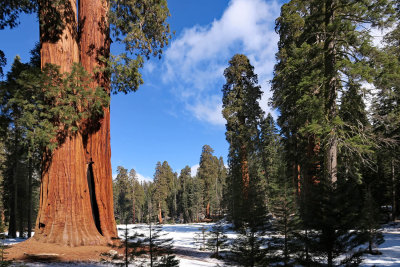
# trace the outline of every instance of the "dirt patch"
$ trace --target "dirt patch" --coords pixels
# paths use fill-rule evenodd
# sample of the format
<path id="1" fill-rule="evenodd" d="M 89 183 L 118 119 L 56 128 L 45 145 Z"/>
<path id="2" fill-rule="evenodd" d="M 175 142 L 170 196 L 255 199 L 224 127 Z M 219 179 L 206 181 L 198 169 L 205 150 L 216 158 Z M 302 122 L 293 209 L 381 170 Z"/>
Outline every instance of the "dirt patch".
<path id="1" fill-rule="evenodd" d="M 6 249 L 6 256 L 7 260 L 18 261 L 33 262 L 40 261 L 40 259 L 35 259 L 35 255 L 53 255 L 51 262 L 87 262 L 89 263 L 100 262 L 101 258 L 100 254 L 108 252 L 112 249 L 117 251 L 122 254 L 124 249 L 111 248 L 110 246 L 92 246 L 70 247 L 38 242 L 30 238 L 29 240 L 13 245 Z M 45 263 L 51 260 L 43 260 Z"/>

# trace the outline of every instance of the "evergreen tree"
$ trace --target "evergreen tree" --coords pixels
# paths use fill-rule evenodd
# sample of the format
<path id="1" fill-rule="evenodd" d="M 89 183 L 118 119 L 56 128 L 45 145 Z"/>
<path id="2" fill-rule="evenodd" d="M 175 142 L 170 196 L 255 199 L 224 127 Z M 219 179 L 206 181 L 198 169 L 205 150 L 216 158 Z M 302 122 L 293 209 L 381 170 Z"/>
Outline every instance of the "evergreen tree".
<path id="1" fill-rule="evenodd" d="M 223 95 L 223 115 L 226 120 L 226 138 L 230 146 L 228 162 L 229 166 L 228 183 L 228 187 L 230 191 L 225 193 L 228 199 L 228 208 L 235 225 L 240 225 L 241 221 L 245 216 L 245 203 L 248 200 L 251 180 L 250 173 L 257 174 L 256 170 L 250 170 L 250 166 L 257 167 L 251 161 L 254 157 L 259 139 L 259 127 L 263 112 L 260 107 L 258 101 L 261 97 L 262 92 L 260 88 L 257 84 L 258 80 L 253 67 L 246 56 L 237 54 L 229 61 L 229 67 L 225 69 L 224 74 L 226 81 L 222 89 Z"/>
<path id="2" fill-rule="evenodd" d="M 236 232 L 238 233 L 238 237 L 233 241 L 231 250 L 232 252 L 231 260 L 237 263 L 241 266 L 265 266 L 266 252 L 268 248 L 267 239 L 266 240 L 267 231 L 271 231 L 271 218 L 268 212 L 266 202 L 266 192 L 264 180 L 262 175 L 257 168 L 251 167 L 252 172 L 250 174 L 251 179 L 249 185 L 248 198 L 246 202 L 246 211 L 244 211 L 239 226 L 236 226 Z"/>
<path id="3" fill-rule="evenodd" d="M 216 209 L 216 187 L 218 184 L 218 160 L 213 154 L 214 150 L 208 145 L 204 145 L 202 149 L 202 153 L 201 153 L 199 166 L 197 174 L 198 179 L 202 181 L 203 189 L 202 197 L 203 201 L 203 205 L 205 212 L 205 217 L 210 220 L 211 216 L 212 208 Z"/>
<path id="4" fill-rule="evenodd" d="M 389 33 L 384 38 L 384 46 L 375 63 L 377 67 L 377 72 L 374 83 L 378 90 L 377 96 L 375 98 L 373 104 L 373 123 L 374 131 L 377 136 L 377 142 L 379 146 L 377 150 L 379 174 L 382 187 L 376 189 L 376 193 L 381 195 L 380 200 L 388 200 L 380 204 L 385 205 L 390 203 L 392 207 L 391 219 L 394 221 L 400 210 L 398 199 L 399 189 L 399 184 L 398 169 L 400 156 L 398 152 L 400 143 L 398 126 L 400 123 L 399 119 L 400 111 L 398 104 L 400 100 L 400 91 L 398 86 L 400 77 L 400 51 L 398 47 L 400 35 L 400 28 L 398 22 Z M 395 0 L 396 9 L 395 16 L 397 21 L 400 17 L 400 4 Z M 387 191 L 391 192 L 387 196 L 380 194 Z"/>
<path id="5" fill-rule="evenodd" d="M 179 177 L 180 189 L 178 195 L 178 210 L 181 215 L 182 215 L 184 223 L 188 223 L 192 221 L 191 210 L 191 206 L 190 195 L 193 191 L 192 186 L 191 179 L 192 181 L 191 172 L 191 168 L 187 165 L 185 168 L 181 170 Z"/>
<path id="6" fill-rule="evenodd" d="M 158 212 L 158 219 L 159 223 L 163 223 L 163 218 L 170 215 L 171 204 L 174 198 L 171 198 L 171 193 L 174 195 L 175 191 L 173 187 L 176 179 L 176 177 L 172 170 L 167 161 L 165 161 L 161 164 L 159 161 L 156 166 L 156 170 L 154 176 L 154 186 L 153 199 L 154 203 L 157 208 Z"/>
<path id="7" fill-rule="evenodd" d="M 145 215 L 145 191 L 143 186 L 136 178 L 134 185 L 134 202 L 135 206 L 136 220 L 140 223 L 142 223 L 144 221 Z"/>
<path id="8" fill-rule="evenodd" d="M 198 246 L 199 250 L 205 250 L 207 245 L 207 232 L 208 228 L 207 227 L 203 225 L 204 226 L 199 227 L 197 232 L 195 233 L 194 238 L 195 244 Z"/>
<path id="9" fill-rule="evenodd" d="M 114 197 L 115 201 L 115 209 L 116 217 L 120 223 L 128 223 L 131 219 L 133 215 L 132 195 L 133 191 L 133 186 L 129 178 L 128 174 L 128 170 L 118 165 L 117 170 L 118 174 L 114 182 L 115 193 Z"/>
<path id="10" fill-rule="evenodd" d="M 143 241 L 144 245 L 149 248 L 150 266 L 153 267 L 170 267 L 179 266 L 179 260 L 177 260 L 173 254 L 172 246 L 173 240 L 172 238 L 165 238 L 166 233 L 162 233 L 162 225 L 155 225 L 150 222 L 148 229 L 148 234 Z"/>
<path id="11" fill-rule="evenodd" d="M 260 151 L 262 162 L 262 171 L 264 174 L 265 180 L 267 185 L 269 185 L 271 179 L 272 179 L 278 175 L 277 171 L 279 162 L 281 160 L 279 156 L 280 148 L 278 131 L 277 131 L 274 120 L 271 114 L 269 112 L 266 117 L 262 119 L 260 127 Z"/>
<path id="12" fill-rule="evenodd" d="M 192 191 L 190 195 L 191 210 L 193 221 L 198 222 L 202 219 L 204 219 L 203 208 L 203 202 L 204 204 L 203 197 L 203 182 L 204 181 L 200 180 L 197 176 L 192 179 Z"/>
<path id="13" fill-rule="evenodd" d="M 274 235 L 268 243 L 268 247 L 266 261 L 269 265 L 274 264 L 278 266 L 292 266 L 295 262 L 297 255 L 300 251 L 302 245 L 298 239 L 297 236 L 300 224 L 294 190 L 288 183 L 286 177 L 282 177 L 283 182 L 282 182 L 276 187 L 276 191 L 271 197 L 270 202 L 271 212 L 275 218 L 272 222 L 273 233 Z"/>
<path id="14" fill-rule="evenodd" d="M 318 233 L 318 237 L 309 238 L 320 242 L 314 249 L 316 254 L 325 255 L 328 266 L 332 266 L 340 253 L 346 252 L 356 245 L 356 241 L 361 242 L 350 230 L 355 228 L 356 218 L 360 211 L 359 204 L 361 200 L 356 177 L 361 171 L 361 165 L 371 150 L 371 141 L 365 130 L 368 126 L 365 121 L 364 110 L 360 98 L 363 82 L 371 82 L 374 71 L 374 65 L 372 61 L 377 51 L 372 44 L 370 31 L 362 29 L 361 25 L 383 26 L 389 18 L 392 11 L 391 1 L 351 1 L 346 4 L 336 0 L 324 1 L 298 1 L 294 0 L 282 6 L 281 15 L 277 20 L 276 29 L 280 36 L 278 58 L 272 84 L 274 106 L 282 112 L 278 120 L 284 135 L 285 146 L 293 159 L 291 164 L 302 187 L 300 197 L 302 219 L 306 228 L 316 230 L 308 233 Z M 348 116 L 348 112 L 355 112 L 355 122 Z M 355 254 L 347 260 L 357 262 Z M 337 106 L 342 99 L 341 111 Z M 357 163 L 350 167 L 350 163 Z"/>
<path id="15" fill-rule="evenodd" d="M 218 179 L 216 180 L 215 189 L 215 206 L 218 210 L 218 214 L 220 217 L 223 213 L 223 210 L 225 210 L 224 196 L 224 192 L 226 189 L 227 169 L 225 166 L 224 162 L 222 157 L 220 157 L 218 161 Z"/>
<path id="16" fill-rule="evenodd" d="M 368 188 L 367 192 L 366 192 L 362 210 L 361 215 L 362 213 L 362 218 L 360 222 L 360 227 L 362 231 L 363 231 L 368 242 L 368 248 L 367 252 L 370 254 L 381 254 L 377 251 L 373 251 L 373 247 L 382 244 L 384 240 L 382 232 L 379 230 L 380 226 L 379 222 L 380 220 L 380 216 L 379 209 L 374 200 L 370 189 Z"/>
<path id="17" fill-rule="evenodd" d="M 222 258 L 220 254 L 221 250 L 227 247 L 227 241 L 228 241 L 226 233 L 226 228 L 222 221 L 218 221 L 217 223 L 213 225 L 207 234 L 208 238 L 207 239 L 207 248 L 213 251 L 213 253 L 210 257 L 217 258 Z"/>

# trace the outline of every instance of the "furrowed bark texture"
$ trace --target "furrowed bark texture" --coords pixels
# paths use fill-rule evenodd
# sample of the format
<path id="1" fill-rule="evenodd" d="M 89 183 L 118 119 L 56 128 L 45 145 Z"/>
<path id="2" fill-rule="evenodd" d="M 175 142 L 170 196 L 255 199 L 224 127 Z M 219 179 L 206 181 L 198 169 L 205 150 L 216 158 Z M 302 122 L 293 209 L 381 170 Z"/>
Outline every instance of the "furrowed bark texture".
<path id="1" fill-rule="evenodd" d="M 42 177 L 40 197 L 40 204 L 34 238 L 40 242 L 53 243 L 70 246 L 94 245 L 107 244 L 107 239 L 102 236 L 96 227 L 91 200 L 90 187 L 87 177 L 89 168 L 85 153 L 82 135 L 78 132 L 77 134 L 66 136 L 64 141 L 52 154 L 50 159 L 45 160 L 42 172 Z M 41 62 L 42 68 L 48 63 L 59 65 L 61 73 L 70 71 L 73 63 L 79 61 L 79 51 L 77 42 L 76 1 L 70 0 L 66 6 L 54 8 L 49 1 L 46 6 L 40 6 L 40 19 L 41 25 L 48 25 L 47 19 L 56 12 L 60 14 L 65 26 L 61 33 L 55 37 L 53 32 L 46 27 L 41 28 L 40 36 L 41 40 Z M 112 199 L 112 193 L 108 197 Z"/>
<path id="2" fill-rule="evenodd" d="M 247 149 L 245 145 L 243 145 L 240 152 L 241 154 L 241 166 L 242 186 L 242 194 L 243 200 L 247 200 L 248 198 L 249 186 L 250 182 L 249 169 L 247 157 Z"/>
<path id="3" fill-rule="evenodd" d="M 84 138 L 85 142 L 85 149 L 87 161 L 91 164 L 94 183 L 95 198 L 97 203 L 99 220 L 101 231 L 104 237 L 110 240 L 113 237 L 117 237 L 116 225 L 114 217 L 112 190 L 111 148 L 110 143 L 110 108 L 104 108 L 104 116 L 93 122 L 89 122 L 87 134 Z M 110 78 L 102 72 L 97 71 L 105 66 L 102 60 L 108 58 L 110 49 L 109 26 L 107 21 L 108 17 L 108 1 L 104 0 L 79 0 L 80 40 L 80 57 L 81 63 L 88 73 L 93 74 L 93 81 L 90 86 L 93 89 L 99 86 L 110 92 Z"/>

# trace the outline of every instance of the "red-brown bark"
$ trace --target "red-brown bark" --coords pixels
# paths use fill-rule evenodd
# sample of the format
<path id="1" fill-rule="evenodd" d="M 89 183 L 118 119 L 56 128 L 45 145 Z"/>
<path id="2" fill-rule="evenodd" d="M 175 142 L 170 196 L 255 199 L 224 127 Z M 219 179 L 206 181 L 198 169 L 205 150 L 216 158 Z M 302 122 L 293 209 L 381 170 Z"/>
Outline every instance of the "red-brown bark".
<path id="1" fill-rule="evenodd" d="M 110 122 L 109 111 L 107 107 L 103 118 L 99 119 L 97 130 L 88 136 L 82 136 L 80 132 L 66 136 L 59 146 L 52 154 L 50 159 L 46 159 L 43 167 L 39 209 L 34 238 L 38 241 L 48 243 L 54 243 L 71 246 L 92 245 L 106 244 L 111 238 L 116 236 L 116 227 L 113 212 L 111 175 Z M 61 7 L 57 9 L 66 27 L 59 36 L 54 36 L 54 32 L 47 32 L 45 27 L 41 28 L 41 62 L 42 68 L 48 63 L 59 65 L 61 73 L 70 71 L 73 63 L 79 61 L 80 54 L 77 41 L 76 0 L 70 0 L 68 5 Z M 98 66 L 97 58 L 88 54 L 84 61 L 86 70 L 93 74 L 94 67 Z M 98 28 L 89 29 L 97 22 L 91 24 L 87 23 L 86 33 L 90 31 L 86 42 L 94 42 L 92 38 Z M 47 7 L 41 6 L 40 11 L 40 20 L 45 20 L 52 15 Z M 90 10 L 92 4 L 82 0 L 80 5 L 84 11 L 87 4 L 90 12 L 84 14 L 89 18 L 89 13 L 93 16 L 98 16 L 94 9 Z M 105 49 L 109 49 L 108 33 L 102 31 L 103 39 L 99 41 Z M 91 86 L 101 85 L 108 89 L 103 82 L 102 75 L 98 75 L 99 79 L 94 81 Z M 106 21 L 105 14 L 100 18 Z M 103 10 L 107 10 L 106 6 L 102 6 Z M 45 21 L 40 22 L 45 26 Z"/>
<path id="2" fill-rule="evenodd" d="M 104 108 L 104 116 L 89 123 L 85 138 L 86 142 L 85 144 L 87 161 L 91 163 L 93 173 L 95 195 L 98 208 L 101 231 L 104 236 L 109 239 L 117 236 L 116 225 L 114 217 L 112 190 L 111 148 L 110 141 L 110 108 Z M 110 78 L 99 69 L 104 68 L 104 59 L 108 59 L 110 48 L 110 44 L 108 18 L 108 1 L 104 0 L 79 0 L 79 7 L 80 45 L 80 62 L 87 72 L 93 75 L 92 89 L 100 86 L 109 93 L 110 89 Z"/>
<path id="3" fill-rule="evenodd" d="M 250 182 L 249 169 L 247 157 L 247 151 L 246 146 L 243 145 L 241 148 L 241 165 L 242 185 L 242 190 L 243 200 L 247 200 L 248 198 L 249 186 Z"/>
<path id="4" fill-rule="evenodd" d="M 162 204 L 158 203 L 158 220 L 161 225 L 163 223 L 162 212 L 161 205 Z"/>

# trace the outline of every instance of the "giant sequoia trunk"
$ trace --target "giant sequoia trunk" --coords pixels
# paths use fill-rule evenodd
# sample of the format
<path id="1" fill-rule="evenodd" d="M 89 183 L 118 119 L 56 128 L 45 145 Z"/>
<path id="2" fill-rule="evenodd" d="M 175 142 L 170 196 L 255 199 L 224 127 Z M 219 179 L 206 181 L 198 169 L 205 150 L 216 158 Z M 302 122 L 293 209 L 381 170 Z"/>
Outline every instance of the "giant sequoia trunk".
<path id="1" fill-rule="evenodd" d="M 113 212 L 111 178 L 109 120 L 109 110 L 106 108 L 104 118 L 100 119 L 99 126 L 88 137 L 83 135 L 79 132 L 73 135 L 66 136 L 50 157 L 44 160 L 40 197 L 40 204 L 34 238 L 41 242 L 54 243 L 72 246 L 105 244 L 116 235 L 116 227 Z M 80 55 L 77 41 L 76 0 L 70 0 L 68 5 L 57 8 L 51 7 L 52 3 L 40 7 L 40 23 L 45 26 L 41 28 L 41 61 L 42 67 L 48 63 L 59 65 L 61 72 L 69 72 L 74 62 L 79 62 Z M 55 37 L 54 27 L 49 27 L 48 18 L 54 15 L 55 10 L 59 14 L 65 26 L 61 34 Z M 94 26 L 97 20 L 89 18 L 86 31 L 90 31 L 92 40 L 88 36 L 85 40 L 90 44 L 95 43 L 95 35 L 101 30 Z M 85 66 L 90 73 L 97 64 L 87 64 L 93 57 L 88 54 L 86 59 L 83 54 Z M 109 49 L 108 38 L 104 38 L 102 47 Z M 98 15 L 96 7 L 90 6 L 93 17 Z M 84 1 L 79 6 L 93 5 Z M 101 5 L 101 1 L 95 1 L 99 3 L 106 11 L 106 6 Z M 104 36 L 108 32 L 101 31 Z M 92 85 L 97 86 L 97 80 Z M 105 15 L 100 18 L 106 20 Z"/>
<path id="2" fill-rule="evenodd" d="M 87 160 L 90 164 L 92 171 L 92 177 L 94 184 L 95 199 L 98 209 L 98 217 L 102 234 L 109 239 L 117 236 L 115 218 L 114 220 L 113 200 L 111 158 L 110 131 L 110 109 L 108 107 L 104 109 L 104 114 L 102 118 L 98 118 L 94 121 L 89 122 L 85 138 L 85 151 Z M 93 74 L 93 81 L 91 84 L 92 89 L 100 86 L 109 92 L 110 88 L 110 78 L 102 72 L 96 71 L 104 66 L 104 59 L 109 57 L 110 45 L 108 18 L 108 1 L 104 0 L 79 0 L 80 44 L 80 58 L 82 66 L 90 73 Z"/>

